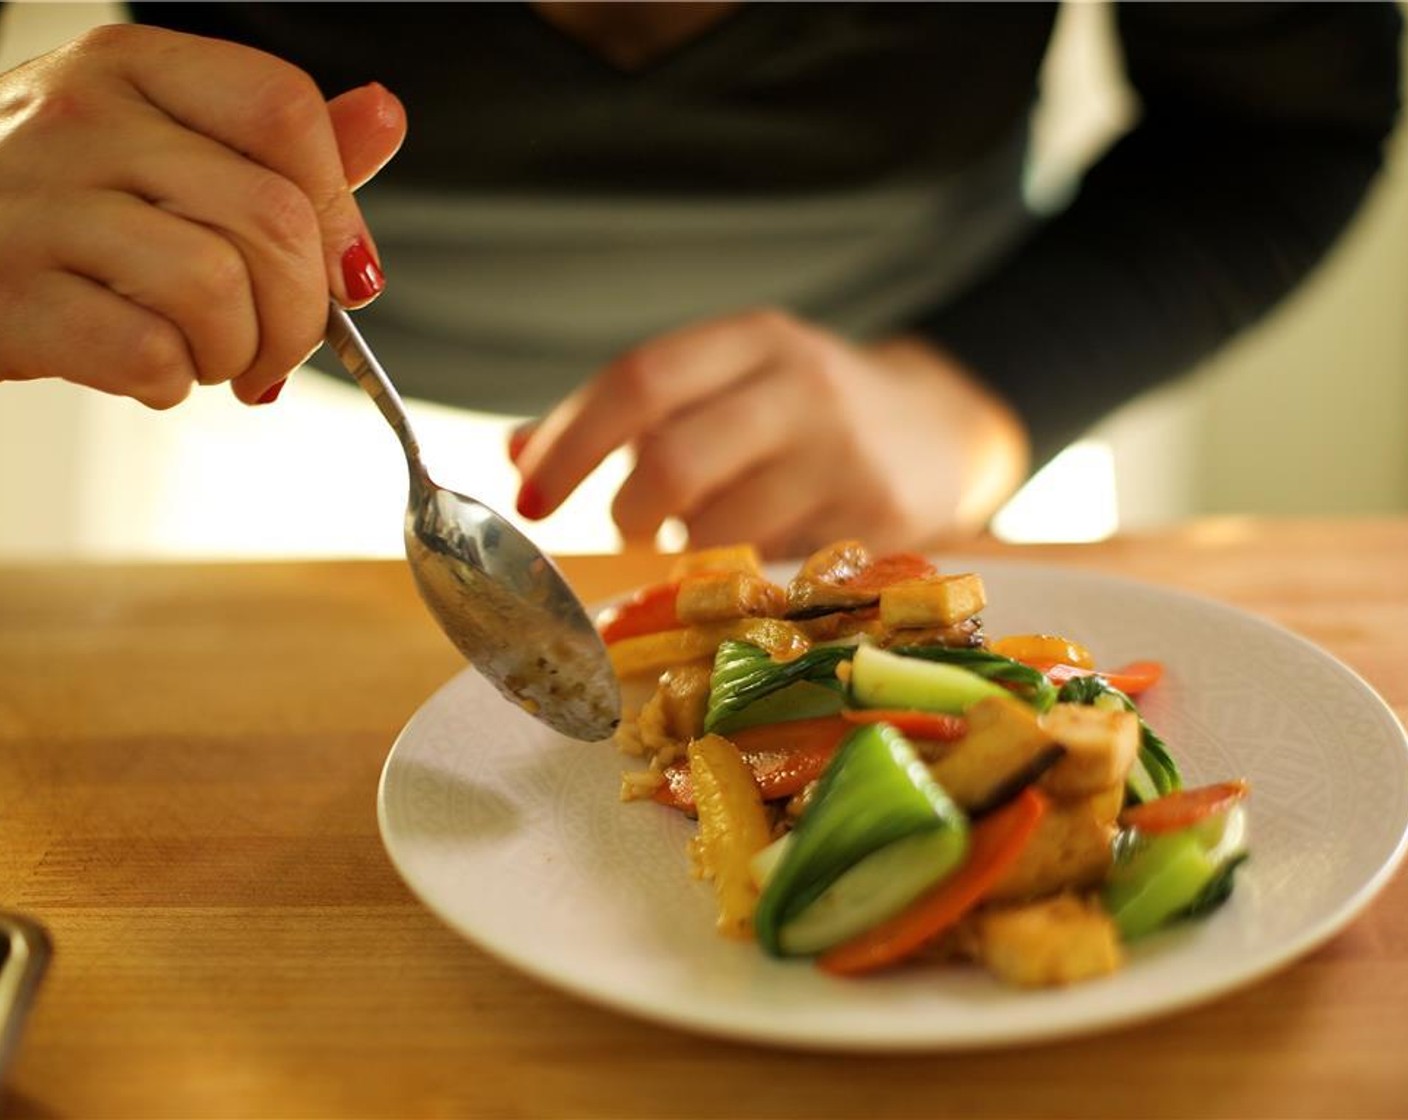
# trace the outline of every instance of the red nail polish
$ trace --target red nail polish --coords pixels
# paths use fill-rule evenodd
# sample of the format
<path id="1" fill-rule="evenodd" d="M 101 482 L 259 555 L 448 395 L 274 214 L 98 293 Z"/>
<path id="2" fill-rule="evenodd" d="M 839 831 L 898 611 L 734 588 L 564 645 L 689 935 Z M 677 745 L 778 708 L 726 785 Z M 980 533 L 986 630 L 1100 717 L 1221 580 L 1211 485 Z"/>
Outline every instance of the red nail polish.
<path id="1" fill-rule="evenodd" d="M 541 520 L 545 515 L 546 511 L 543 499 L 537 488 L 531 481 L 523 482 L 518 495 L 516 506 L 518 513 L 529 520 Z"/>
<path id="2" fill-rule="evenodd" d="M 344 252 L 342 259 L 343 274 L 349 300 L 356 302 L 367 300 L 378 294 L 385 286 L 384 276 L 363 239 L 359 238 Z"/>
<path id="3" fill-rule="evenodd" d="M 277 400 L 287 380 L 286 378 L 277 382 L 271 386 L 258 398 L 256 403 L 263 405 L 272 403 Z"/>

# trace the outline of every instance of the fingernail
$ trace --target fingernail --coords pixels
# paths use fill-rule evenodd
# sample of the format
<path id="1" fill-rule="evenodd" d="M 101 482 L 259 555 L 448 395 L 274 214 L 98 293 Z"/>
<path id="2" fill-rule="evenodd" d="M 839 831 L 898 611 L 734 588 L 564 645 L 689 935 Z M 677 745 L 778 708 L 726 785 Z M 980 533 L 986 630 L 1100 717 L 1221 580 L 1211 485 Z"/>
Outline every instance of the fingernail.
<path id="1" fill-rule="evenodd" d="M 378 294 L 385 286 L 384 276 L 364 240 L 359 237 L 344 253 L 342 259 L 343 274 L 349 300 L 359 302 L 369 299 Z"/>
<path id="2" fill-rule="evenodd" d="M 261 405 L 270 404 L 277 400 L 288 378 L 284 378 L 271 386 L 258 398 L 256 403 Z"/>
<path id="3" fill-rule="evenodd" d="M 519 426 L 509 434 L 507 451 L 510 461 L 516 464 L 524 448 L 529 441 L 536 427 L 534 423 L 530 422 Z"/>
<path id="4" fill-rule="evenodd" d="M 545 515 L 545 503 L 536 486 L 530 481 L 526 481 L 521 485 L 516 504 L 517 511 L 520 515 L 530 520 L 541 520 Z"/>

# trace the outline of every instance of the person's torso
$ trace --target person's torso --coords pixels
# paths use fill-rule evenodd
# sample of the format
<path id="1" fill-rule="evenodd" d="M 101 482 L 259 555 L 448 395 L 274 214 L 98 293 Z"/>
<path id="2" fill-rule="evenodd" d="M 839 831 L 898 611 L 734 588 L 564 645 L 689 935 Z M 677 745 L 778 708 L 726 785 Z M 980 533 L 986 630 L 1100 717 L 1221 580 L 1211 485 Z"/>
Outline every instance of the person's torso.
<path id="1" fill-rule="evenodd" d="M 710 20 L 697 32 L 626 68 L 526 4 L 137 4 L 134 18 L 253 45 L 306 68 L 328 96 L 376 79 L 405 103 L 410 127 L 402 152 L 359 197 L 378 240 L 389 283 L 368 328 L 415 358 L 409 391 L 514 411 L 536 411 L 625 344 L 684 321 L 760 304 L 780 305 L 854 335 L 882 333 L 967 281 L 1019 236 L 1025 222 L 1019 190 L 1027 120 L 1054 15 L 1054 5 L 916 4 L 744 4 Z"/>

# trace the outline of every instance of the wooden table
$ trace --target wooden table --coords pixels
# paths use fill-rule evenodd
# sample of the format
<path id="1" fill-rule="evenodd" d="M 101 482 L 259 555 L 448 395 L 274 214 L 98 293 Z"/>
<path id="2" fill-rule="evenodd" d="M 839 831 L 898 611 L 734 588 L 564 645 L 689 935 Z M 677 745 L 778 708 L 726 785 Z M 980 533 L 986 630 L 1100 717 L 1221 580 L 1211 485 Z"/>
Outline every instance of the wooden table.
<path id="1" fill-rule="evenodd" d="M 1408 1114 L 1408 875 L 1401 875 L 1351 929 L 1281 974 L 1203 1008 L 1118 1033 L 1024 1049 L 919 1057 L 825 1056 L 723 1043 L 651 1026 L 579 1002 L 513 972 L 454 935 L 412 899 L 382 853 L 374 810 L 378 771 L 401 724 L 460 664 L 423 612 L 402 564 L 352 562 L 227 565 L 0 567 L 0 905 L 34 914 L 53 932 L 57 953 L 1 1102 L 11 1116 L 989 1116 L 1403 1117 Z M 1022 556 L 1122 573 L 1210 594 L 1281 621 L 1341 656 L 1408 717 L 1408 520 L 1283 523 L 1219 520 L 1098 545 L 1020 549 Z M 666 561 L 632 556 L 567 560 L 564 567 L 587 599 L 652 578 Z"/>

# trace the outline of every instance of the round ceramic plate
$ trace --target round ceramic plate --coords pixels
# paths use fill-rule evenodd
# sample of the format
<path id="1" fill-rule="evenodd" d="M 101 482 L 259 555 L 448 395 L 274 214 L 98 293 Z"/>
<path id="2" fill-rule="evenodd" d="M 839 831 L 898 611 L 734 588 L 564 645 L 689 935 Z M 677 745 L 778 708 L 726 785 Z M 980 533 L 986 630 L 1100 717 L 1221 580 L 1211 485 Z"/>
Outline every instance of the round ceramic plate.
<path id="1" fill-rule="evenodd" d="M 1058 632 L 1086 643 L 1104 665 L 1151 657 L 1166 663 L 1166 678 L 1144 698 L 1143 714 L 1169 743 L 1190 786 L 1239 776 L 1251 780 L 1251 853 L 1231 900 L 1210 918 L 1158 933 L 1131 947 L 1126 967 L 1112 976 L 1061 989 L 1031 992 L 1006 988 L 977 968 L 925 966 L 859 980 L 830 978 L 804 962 L 782 962 L 715 934 L 710 887 L 690 877 L 685 848 L 693 823 L 653 802 L 620 803 L 619 776 L 630 763 L 609 743 L 587 745 L 561 738 L 508 704 L 472 670 L 453 678 L 409 721 L 386 762 L 378 801 L 382 840 L 401 875 L 428 907 L 481 948 L 543 981 L 624 1013 L 719 1036 L 799 1047 L 894 1051 L 989 1046 L 1056 1037 L 1110 1027 L 1201 1002 L 1263 976 L 1327 939 L 1352 919 L 1387 881 L 1404 852 L 1408 828 L 1408 738 L 1390 710 L 1359 677 L 1317 647 L 1264 621 L 1210 600 L 1085 571 L 949 558 L 944 570 L 980 570 L 988 589 L 987 633 Z"/>

